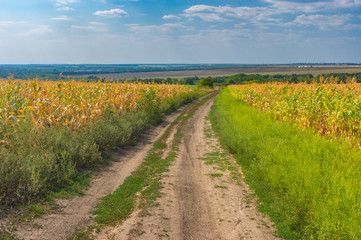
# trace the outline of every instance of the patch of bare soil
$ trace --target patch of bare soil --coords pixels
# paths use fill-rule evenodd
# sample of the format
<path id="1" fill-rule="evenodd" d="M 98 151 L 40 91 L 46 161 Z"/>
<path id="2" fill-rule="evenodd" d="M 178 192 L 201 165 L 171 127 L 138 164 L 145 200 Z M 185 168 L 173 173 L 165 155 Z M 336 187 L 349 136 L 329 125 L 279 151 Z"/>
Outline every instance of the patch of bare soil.
<path id="1" fill-rule="evenodd" d="M 131 173 L 140 165 L 155 141 L 163 134 L 165 130 L 186 107 L 183 107 L 165 118 L 164 123 L 149 130 L 142 136 L 140 141 L 136 146 L 132 146 L 115 153 L 120 162 L 115 162 L 110 166 L 103 169 L 99 174 L 91 183 L 89 188 L 82 197 L 77 197 L 70 199 L 58 199 L 56 202 L 60 213 L 45 215 L 40 218 L 36 219 L 34 224 L 26 224 L 17 227 L 16 234 L 26 240 L 48 240 L 65 239 L 73 235 L 76 230 L 84 227 L 93 223 L 91 213 L 101 198 L 115 191 Z M 36 229 L 34 226 L 38 226 Z"/>
<path id="2" fill-rule="evenodd" d="M 170 172 L 163 179 L 162 196 L 150 210 L 148 215 L 144 215 L 144 211 L 139 210 L 134 212 L 131 217 L 116 227 L 110 227 L 95 236 L 98 239 L 211 239 L 279 239 L 273 235 L 274 229 L 271 222 L 256 209 L 256 203 L 248 186 L 243 182 L 240 168 L 235 163 L 232 157 L 222 149 L 210 126 L 209 121 L 205 119 L 214 101 L 210 100 L 200 107 L 194 115 L 186 124 L 183 129 L 184 136 L 179 147 L 178 156 L 170 168 Z"/>

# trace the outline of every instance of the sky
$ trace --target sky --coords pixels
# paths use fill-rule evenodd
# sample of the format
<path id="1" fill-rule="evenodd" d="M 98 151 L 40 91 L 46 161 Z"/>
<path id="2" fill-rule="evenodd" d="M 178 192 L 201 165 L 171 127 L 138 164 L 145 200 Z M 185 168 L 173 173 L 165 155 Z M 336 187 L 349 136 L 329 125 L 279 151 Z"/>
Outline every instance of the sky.
<path id="1" fill-rule="evenodd" d="M 271 64 L 290 63 L 361 63 L 361 0 L 228 0 L 74 0 L 0 0 L 0 64 L 102 64 L 201 63 Z"/>

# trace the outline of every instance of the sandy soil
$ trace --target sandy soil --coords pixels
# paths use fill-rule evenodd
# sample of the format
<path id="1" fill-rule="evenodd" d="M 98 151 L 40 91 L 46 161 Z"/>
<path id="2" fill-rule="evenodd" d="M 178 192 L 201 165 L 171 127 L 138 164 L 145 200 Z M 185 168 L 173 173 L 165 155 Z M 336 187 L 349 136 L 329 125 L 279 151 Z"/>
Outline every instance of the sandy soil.
<path id="1" fill-rule="evenodd" d="M 139 214 L 140 210 L 136 211 L 122 224 L 115 227 L 110 227 L 95 236 L 98 239 L 210 239 L 279 239 L 271 233 L 275 230 L 268 219 L 257 211 L 255 201 L 248 186 L 242 180 L 241 171 L 230 155 L 222 150 L 210 127 L 210 123 L 205 118 L 208 114 L 213 101 L 211 100 L 201 107 L 183 128 L 184 137 L 179 148 L 178 156 L 170 168 L 170 172 L 164 176 L 163 181 L 162 197 L 158 199 L 157 204 L 150 209 L 150 215 Z M 229 166 L 236 167 L 231 171 L 225 170 L 218 164 L 206 164 L 211 155 L 221 156 Z M 217 175 L 222 177 L 213 177 L 209 175 Z"/>
<path id="2" fill-rule="evenodd" d="M 120 162 L 114 162 L 111 166 L 104 168 L 92 182 L 89 188 L 82 197 L 76 197 L 72 199 L 57 199 L 59 213 L 46 215 L 36 220 L 34 224 L 18 226 L 15 233 L 26 240 L 48 240 L 65 239 L 70 236 L 72 236 L 77 229 L 81 228 L 93 223 L 91 213 L 101 197 L 108 195 L 117 189 L 123 182 L 126 177 L 139 166 L 151 148 L 154 141 L 161 136 L 169 125 L 184 109 L 184 107 L 165 118 L 163 124 L 153 128 L 148 131 L 141 137 L 140 142 L 136 145 L 115 153 Z"/>

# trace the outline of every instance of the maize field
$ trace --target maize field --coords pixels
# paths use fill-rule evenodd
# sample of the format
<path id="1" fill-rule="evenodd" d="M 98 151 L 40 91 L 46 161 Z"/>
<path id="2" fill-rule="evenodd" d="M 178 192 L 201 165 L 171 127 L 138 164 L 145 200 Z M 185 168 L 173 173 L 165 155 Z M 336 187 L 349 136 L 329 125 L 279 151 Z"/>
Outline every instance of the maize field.
<path id="1" fill-rule="evenodd" d="M 157 105 L 167 98 L 173 98 L 183 93 L 188 93 L 192 90 L 184 86 L 180 85 L 129 83 L 87 83 L 71 81 L 65 82 L 35 81 L 7 80 L 1 79 L 0 84 L 0 142 L 4 142 L 3 138 L 12 134 L 20 123 L 26 121 L 30 121 L 35 130 L 47 126 L 62 125 L 67 126 L 75 130 L 87 126 L 99 118 L 104 116 L 108 112 L 131 111 L 136 111 L 151 105 Z"/>
<path id="2" fill-rule="evenodd" d="M 106 161 L 101 153 L 134 143 L 139 135 L 147 128 L 161 119 L 163 115 L 196 98 L 198 93 L 182 85 L 127 83 L 105 83 L 97 82 L 89 83 L 70 81 L 59 82 L 30 80 L 26 81 L 9 79 L 0 81 L 0 205 L 15 205 L 37 201 L 51 192 L 57 192 L 67 187 L 76 186 L 84 174 L 82 170 L 95 168 Z"/>
<path id="3" fill-rule="evenodd" d="M 272 112 L 275 119 L 283 121 L 289 121 L 304 128 L 312 128 L 321 135 L 331 137 L 342 137 L 346 139 L 350 139 L 353 144 L 360 147 L 361 133 L 360 129 L 361 119 L 361 85 L 356 83 L 338 84 L 327 83 L 325 84 L 289 84 L 271 83 L 269 84 L 259 84 L 230 86 L 232 95 L 263 111 Z"/>

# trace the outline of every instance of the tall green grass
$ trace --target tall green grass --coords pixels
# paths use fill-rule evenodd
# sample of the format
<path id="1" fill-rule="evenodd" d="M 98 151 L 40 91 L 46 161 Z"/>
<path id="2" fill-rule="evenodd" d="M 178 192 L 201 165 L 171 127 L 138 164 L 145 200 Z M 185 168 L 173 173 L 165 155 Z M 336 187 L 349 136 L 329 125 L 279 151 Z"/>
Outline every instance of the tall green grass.
<path id="1" fill-rule="evenodd" d="M 164 116 L 182 105 L 200 97 L 199 93 L 195 92 L 190 94 L 184 94 L 176 98 L 168 98 L 160 104 L 154 104 L 150 102 L 138 112 L 108 112 L 104 118 L 100 119 L 89 127 L 73 131 L 66 127 L 46 127 L 35 134 L 30 124 L 23 124 L 13 136 L 11 145 L 0 145 L 0 209 L 39 201 L 54 193 L 63 192 L 65 188 L 76 193 L 81 192 L 79 185 L 84 185 L 89 171 L 108 161 L 104 157 L 106 153 L 120 147 L 134 143 L 139 135 L 147 128 L 153 124 L 159 123 Z"/>
<path id="2" fill-rule="evenodd" d="M 222 143 L 234 154 L 238 162 L 242 167 L 247 181 L 255 191 L 261 201 L 260 210 L 268 214 L 275 223 L 277 227 L 279 235 L 287 239 L 361 239 L 361 151 L 352 148 L 341 140 L 330 140 L 314 135 L 312 130 L 304 131 L 290 124 L 278 122 L 272 119 L 271 114 L 262 112 L 231 96 L 227 88 L 217 98 L 211 112 L 211 117 L 214 127 L 220 134 Z"/>

